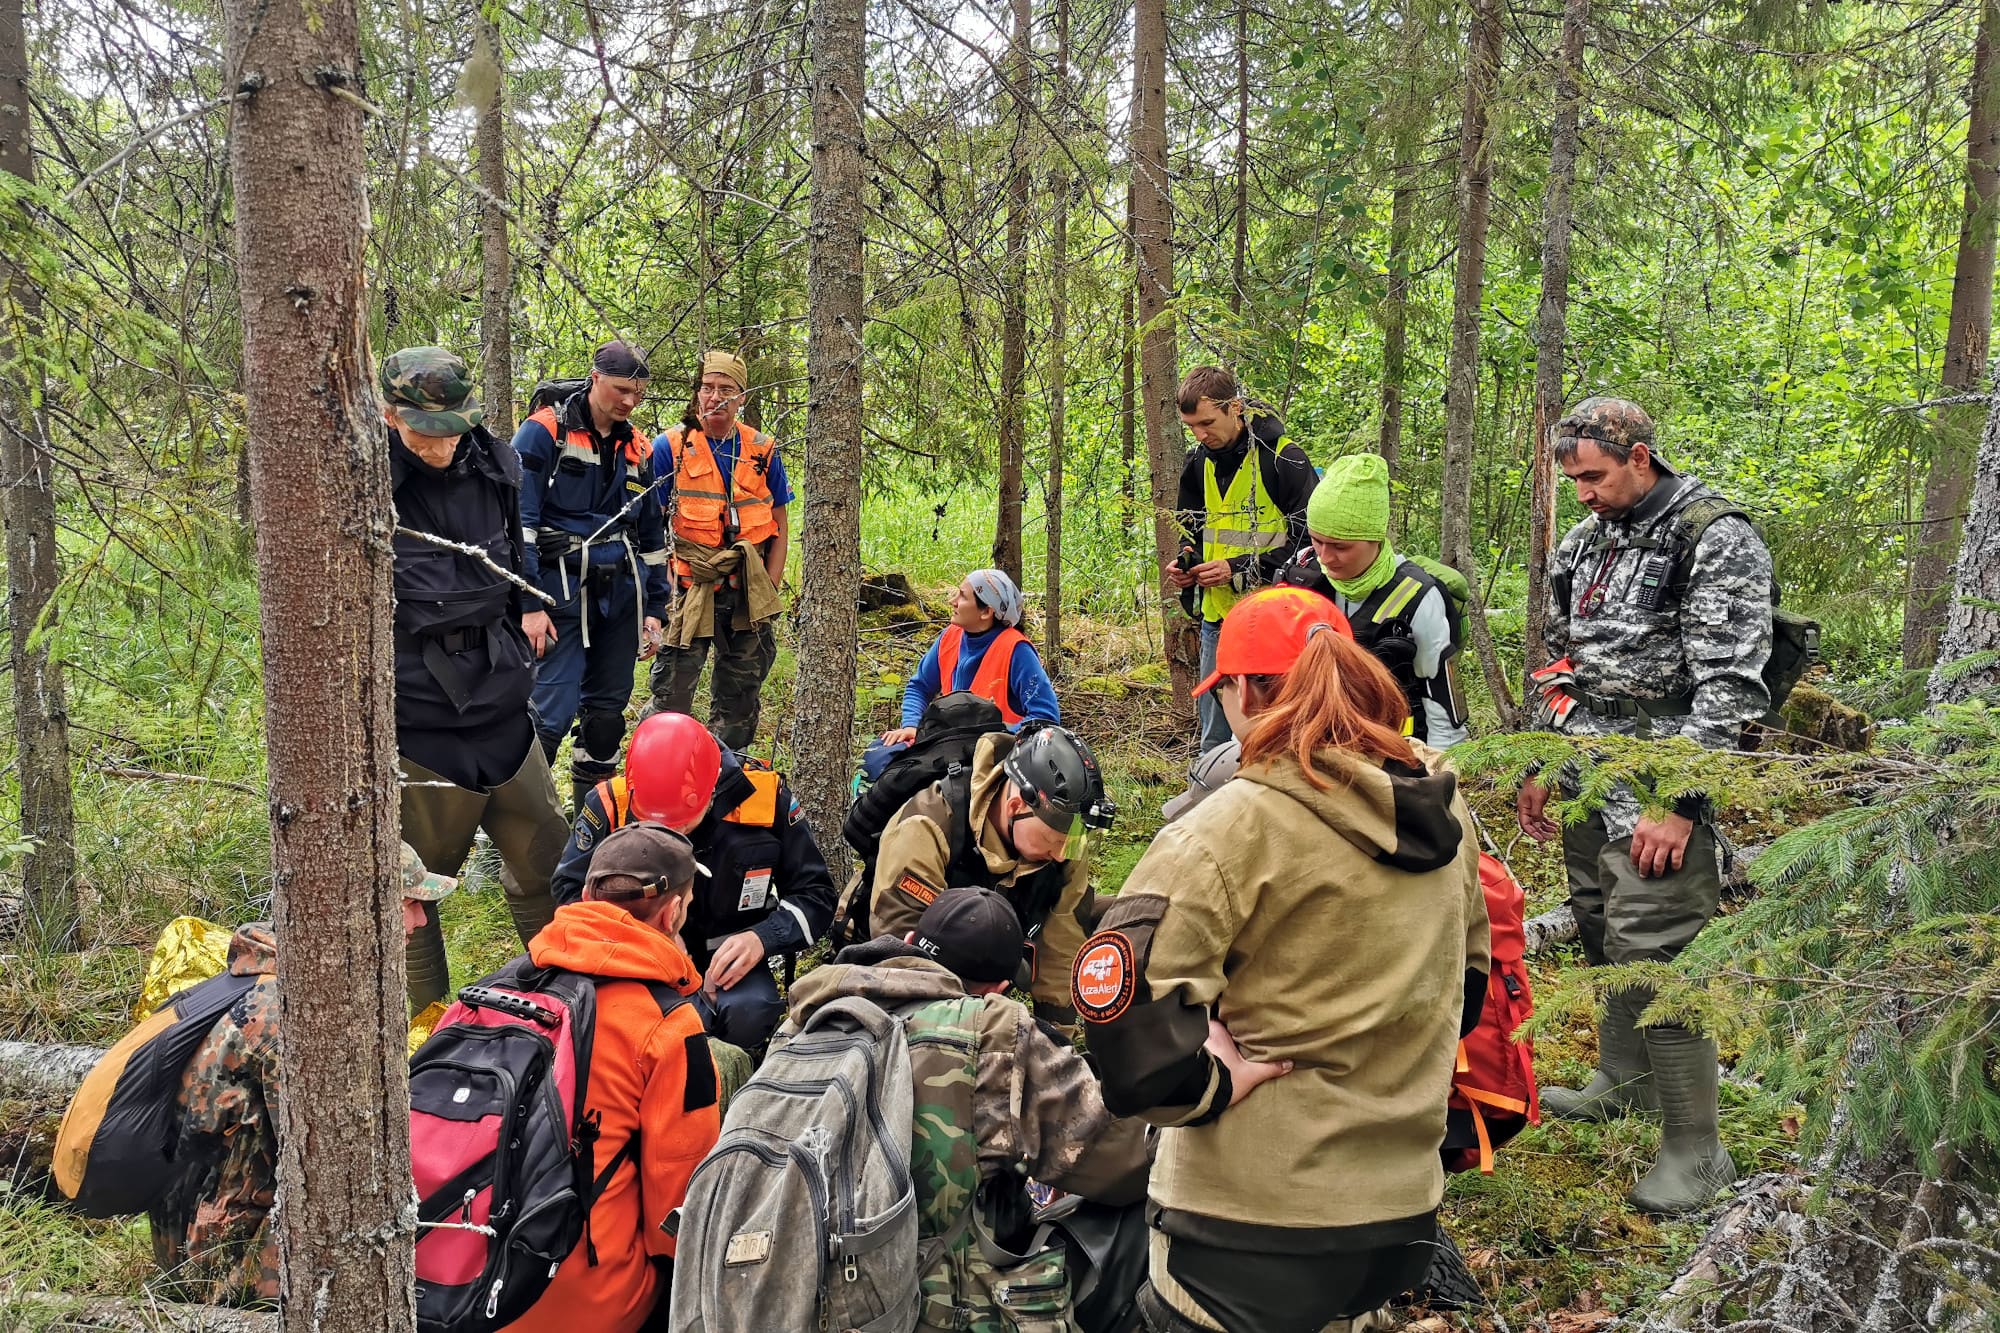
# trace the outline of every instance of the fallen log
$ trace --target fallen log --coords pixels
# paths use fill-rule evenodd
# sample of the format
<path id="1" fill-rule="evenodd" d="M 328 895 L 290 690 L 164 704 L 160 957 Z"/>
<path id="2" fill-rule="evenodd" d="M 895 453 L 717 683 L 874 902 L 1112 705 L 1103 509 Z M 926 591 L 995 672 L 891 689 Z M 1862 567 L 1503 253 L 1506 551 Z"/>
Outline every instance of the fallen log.
<path id="1" fill-rule="evenodd" d="M 0 1290 L 0 1329 L 23 1327 L 65 1331 L 131 1330 L 146 1333 L 278 1333 L 280 1326 L 277 1314 L 206 1305 L 185 1305 L 149 1297 L 133 1298 L 74 1297 L 53 1293 Z"/>
<path id="2" fill-rule="evenodd" d="M 1524 923 L 1525 953 L 1531 956 L 1549 947 L 1575 938 L 1578 932 L 1575 916 L 1569 905 L 1565 904 L 1557 908 L 1534 917 Z"/>
<path id="3" fill-rule="evenodd" d="M 105 1053 L 96 1047 L 0 1041 L 0 1096 L 65 1104 L 86 1075 Z"/>

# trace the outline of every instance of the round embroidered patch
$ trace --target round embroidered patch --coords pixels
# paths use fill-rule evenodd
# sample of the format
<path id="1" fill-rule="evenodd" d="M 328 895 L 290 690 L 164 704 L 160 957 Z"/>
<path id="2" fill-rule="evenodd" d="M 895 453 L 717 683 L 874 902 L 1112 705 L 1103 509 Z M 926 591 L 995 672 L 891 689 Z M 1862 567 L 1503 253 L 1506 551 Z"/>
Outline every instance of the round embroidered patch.
<path id="1" fill-rule="evenodd" d="M 1092 938 L 1078 956 L 1073 975 L 1074 1003 L 1080 1015 L 1091 1022 L 1109 1022 L 1122 1014 L 1131 1002 L 1136 984 L 1133 944 L 1123 933 L 1114 930 L 1102 932 Z"/>

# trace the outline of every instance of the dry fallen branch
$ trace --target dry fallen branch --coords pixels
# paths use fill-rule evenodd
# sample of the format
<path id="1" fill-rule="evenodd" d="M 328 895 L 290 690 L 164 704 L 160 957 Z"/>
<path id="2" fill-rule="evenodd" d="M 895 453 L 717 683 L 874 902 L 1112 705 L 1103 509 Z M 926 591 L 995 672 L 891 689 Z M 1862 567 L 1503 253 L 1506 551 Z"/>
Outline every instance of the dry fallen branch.
<path id="1" fill-rule="evenodd" d="M 551 606 L 556 605 L 556 600 L 524 579 L 500 566 L 483 549 L 469 544 L 449 540 L 429 533 L 399 525 L 395 529 L 395 533 L 462 554 L 477 561 L 509 582 Z"/>

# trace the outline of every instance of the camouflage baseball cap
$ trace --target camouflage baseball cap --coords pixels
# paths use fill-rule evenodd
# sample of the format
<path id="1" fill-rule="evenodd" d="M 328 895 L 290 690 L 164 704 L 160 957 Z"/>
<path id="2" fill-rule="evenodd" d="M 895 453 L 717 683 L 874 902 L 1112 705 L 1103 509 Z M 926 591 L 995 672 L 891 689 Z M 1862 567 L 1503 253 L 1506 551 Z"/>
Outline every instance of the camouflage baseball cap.
<path id="1" fill-rule="evenodd" d="M 405 348 L 386 357 L 380 367 L 380 388 L 386 402 L 414 432 L 437 437 L 457 437 L 482 422 L 483 412 L 475 392 L 472 374 L 464 361 L 446 348 L 431 346 Z"/>
<path id="2" fill-rule="evenodd" d="M 402 896 L 406 899 L 436 902 L 453 892 L 459 883 L 455 878 L 430 873 L 417 851 L 404 841 L 401 845 L 401 864 Z"/>
<path id="3" fill-rule="evenodd" d="M 1660 455 L 1655 442 L 1655 422 L 1638 403 L 1619 398 L 1594 396 L 1579 402 L 1556 426 L 1557 441 L 1587 439 L 1627 449 L 1640 444 L 1646 444 L 1653 460 L 1665 473 L 1674 471 Z"/>

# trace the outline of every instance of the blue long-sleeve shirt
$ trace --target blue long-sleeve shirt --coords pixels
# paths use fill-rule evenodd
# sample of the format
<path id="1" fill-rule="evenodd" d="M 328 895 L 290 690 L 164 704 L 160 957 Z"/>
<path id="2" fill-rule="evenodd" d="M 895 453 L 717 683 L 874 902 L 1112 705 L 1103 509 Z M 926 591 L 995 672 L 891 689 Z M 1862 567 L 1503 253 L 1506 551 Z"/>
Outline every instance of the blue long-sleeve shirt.
<path id="1" fill-rule="evenodd" d="M 553 596 L 563 596 L 562 581 L 554 569 L 543 570 L 536 536 L 541 529 L 556 529 L 584 539 L 630 504 L 626 523 L 638 553 L 655 559 L 642 564 L 644 615 L 664 619 L 671 588 L 663 559 L 666 546 L 663 516 L 657 504 L 636 500 L 650 483 L 642 447 L 639 466 L 629 466 L 624 449 L 632 428 L 627 422 L 608 441 L 592 436 L 595 447 L 588 462 L 556 439 L 542 422 L 531 417 L 519 427 L 512 443 L 525 471 L 520 507 L 524 542 L 522 575 Z M 582 391 L 556 407 L 559 434 L 590 426 L 586 396 Z M 626 554 L 616 543 L 592 548 L 591 563 L 627 564 Z M 573 572 L 568 585 L 572 599 L 580 595 L 580 585 Z"/>
<path id="2" fill-rule="evenodd" d="M 1023 718 L 1060 722 L 1060 711 L 1053 687 L 1033 645 L 1024 641 L 1014 652 L 1009 665 L 1008 691 L 1011 709 Z M 906 687 L 902 707 L 902 724 L 907 727 L 917 727 L 929 703 L 945 690 L 940 682 L 940 650 L 942 635 L 930 647 Z M 969 689 L 988 648 L 1004 627 L 998 626 L 982 635 L 965 634 L 950 691 Z"/>

